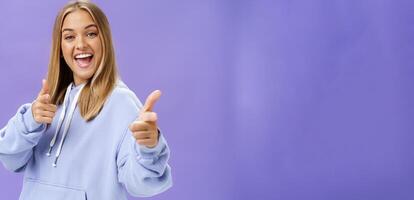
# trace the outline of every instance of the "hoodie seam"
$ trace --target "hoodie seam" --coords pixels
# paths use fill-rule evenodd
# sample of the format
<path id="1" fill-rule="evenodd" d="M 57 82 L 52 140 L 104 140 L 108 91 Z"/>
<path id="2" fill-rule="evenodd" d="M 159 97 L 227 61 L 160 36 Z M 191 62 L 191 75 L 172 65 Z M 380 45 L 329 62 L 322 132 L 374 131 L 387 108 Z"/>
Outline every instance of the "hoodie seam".
<path id="1" fill-rule="evenodd" d="M 50 183 L 39 179 L 33 178 L 26 178 L 26 181 L 31 182 L 33 182 L 51 186 L 64 188 L 74 190 L 85 192 L 86 190 L 80 187 L 66 186 L 66 185 Z"/>
<path id="2" fill-rule="evenodd" d="M 125 156 L 121 158 L 118 158 L 119 153 L 122 143 L 124 142 L 128 132 L 129 127 L 128 127 L 124 129 L 124 132 L 120 140 L 117 145 L 116 152 L 116 154 L 117 160 L 122 159 L 125 157 L 129 157 L 127 156 L 129 155 L 125 155 Z"/>

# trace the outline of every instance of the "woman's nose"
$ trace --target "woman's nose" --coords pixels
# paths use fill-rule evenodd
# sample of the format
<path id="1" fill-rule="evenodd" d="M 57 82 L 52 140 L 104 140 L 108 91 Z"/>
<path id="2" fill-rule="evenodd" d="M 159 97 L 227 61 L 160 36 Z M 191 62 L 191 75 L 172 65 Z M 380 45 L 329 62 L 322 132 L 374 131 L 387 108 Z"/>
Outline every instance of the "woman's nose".
<path id="1" fill-rule="evenodd" d="M 76 47 L 78 50 L 82 50 L 85 49 L 86 45 L 84 38 L 85 37 L 78 37 L 77 44 L 76 42 Z"/>

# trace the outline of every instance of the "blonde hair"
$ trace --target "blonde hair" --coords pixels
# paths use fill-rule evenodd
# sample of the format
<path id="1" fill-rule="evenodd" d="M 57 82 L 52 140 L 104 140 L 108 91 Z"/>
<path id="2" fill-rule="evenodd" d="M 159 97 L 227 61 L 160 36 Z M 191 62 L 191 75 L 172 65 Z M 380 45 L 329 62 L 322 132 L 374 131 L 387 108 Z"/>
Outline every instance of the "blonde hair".
<path id="1" fill-rule="evenodd" d="M 49 86 L 52 103 L 58 105 L 63 103 L 66 88 L 73 80 L 73 73 L 65 61 L 63 57 L 61 49 L 62 33 L 61 31 L 63 22 L 67 15 L 77 10 L 83 10 L 89 13 L 98 28 L 103 51 L 102 52 L 102 57 L 95 73 L 90 80 L 87 81 L 80 95 L 78 103 L 81 116 L 87 121 L 94 119 L 99 113 L 108 97 L 115 86 L 118 77 L 115 60 L 115 56 L 110 28 L 107 18 L 101 9 L 94 4 L 88 1 L 75 1 L 67 3 L 57 15 L 53 29 L 51 54 L 49 62 L 47 78 Z"/>

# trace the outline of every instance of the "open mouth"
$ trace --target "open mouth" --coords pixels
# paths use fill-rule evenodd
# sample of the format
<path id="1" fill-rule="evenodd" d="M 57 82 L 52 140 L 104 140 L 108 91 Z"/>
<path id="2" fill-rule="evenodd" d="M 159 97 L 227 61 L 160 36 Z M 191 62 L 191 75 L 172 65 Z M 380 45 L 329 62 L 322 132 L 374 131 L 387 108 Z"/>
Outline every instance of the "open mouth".
<path id="1" fill-rule="evenodd" d="M 74 59 L 78 66 L 82 68 L 86 68 L 90 66 L 91 62 L 92 62 L 93 54 L 89 53 L 83 53 L 75 55 Z"/>

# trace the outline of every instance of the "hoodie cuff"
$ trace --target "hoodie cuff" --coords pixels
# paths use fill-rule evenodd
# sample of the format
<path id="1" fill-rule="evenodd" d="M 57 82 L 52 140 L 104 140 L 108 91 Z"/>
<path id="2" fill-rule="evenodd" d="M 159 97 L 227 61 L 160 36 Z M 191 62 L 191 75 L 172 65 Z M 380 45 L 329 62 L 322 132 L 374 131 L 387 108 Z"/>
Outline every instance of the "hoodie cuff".
<path id="1" fill-rule="evenodd" d="M 30 133 L 40 131 L 46 127 L 45 124 L 39 123 L 37 123 L 34 119 L 31 108 L 32 104 L 26 104 L 20 107 L 19 112 L 22 116 L 22 119 L 25 126 L 29 134 Z"/>
<path id="2" fill-rule="evenodd" d="M 160 131 L 158 129 L 158 142 L 156 146 L 155 147 L 149 148 L 144 145 L 140 145 L 134 140 L 134 149 L 137 156 L 137 158 L 151 158 L 158 157 L 164 149 L 166 146 L 166 142 Z"/>

